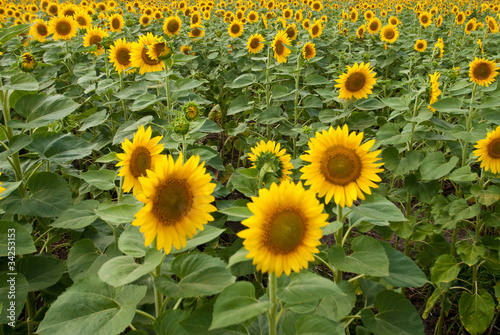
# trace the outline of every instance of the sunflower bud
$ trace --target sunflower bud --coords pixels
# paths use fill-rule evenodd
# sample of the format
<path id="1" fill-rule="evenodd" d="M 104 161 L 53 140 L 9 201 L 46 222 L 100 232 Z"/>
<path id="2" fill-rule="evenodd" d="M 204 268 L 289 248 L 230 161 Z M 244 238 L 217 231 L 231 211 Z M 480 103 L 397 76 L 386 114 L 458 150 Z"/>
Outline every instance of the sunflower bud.
<path id="1" fill-rule="evenodd" d="M 174 130 L 175 132 L 180 135 L 184 135 L 188 133 L 190 124 L 189 123 L 185 118 L 178 118 L 173 122 Z"/>
<path id="2" fill-rule="evenodd" d="M 23 54 L 18 63 L 20 68 L 23 72 L 31 72 L 37 67 L 37 63 L 36 60 L 32 54 L 27 52 Z"/>
<path id="3" fill-rule="evenodd" d="M 313 133 L 313 129 L 311 127 L 307 126 L 303 126 L 302 130 L 305 134 L 309 134 Z"/>
<path id="4" fill-rule="evenodd" d="M 200 113 L 199 105 L 192 101 L 190 101 L 190 102 L 184 105 L 183 108 L 184 118 L 185 116 L 186 120 L 190 121 L 194 120 L 199 117 Z"/>

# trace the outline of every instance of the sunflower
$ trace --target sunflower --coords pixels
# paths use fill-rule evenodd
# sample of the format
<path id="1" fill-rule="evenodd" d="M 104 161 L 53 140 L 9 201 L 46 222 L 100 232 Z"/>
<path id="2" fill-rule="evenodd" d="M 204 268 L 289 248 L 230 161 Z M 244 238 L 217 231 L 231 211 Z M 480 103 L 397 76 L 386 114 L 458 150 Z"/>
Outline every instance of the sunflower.
<path id="1" fill-rule="evenodd" d="M 393 16 L 391 16 L 388 21 L 388 23 L 395 26 L 399 25 L 400 22 L 397 17 Z"/>
<path id="2" fill-rule="evenodd" d="M 364 24 L 359 27 L 358 28 L 356 34 L 359 39 L 363 39 L 365 31 L 366 31 L 366 27 L 365 24 Z"/>
<path id="3" fill-rule="evenodd" d="M 309 31 L 311 38 L 315 38 L 319 37 L 322 33 L 323 29 L 323 26 L 322 21 L 318 20 L 319 21 L 315 21 L 315 23 L 310 27 Z"/>
<path id="4" fill-rule="evenodd" d="M 426 50 L 427 46 L 427 42 L 425 40 L 421 39 L 420 39 L 418 40 L 417 40 L 414 46 L 414 49 L 419 52 L 424 52 Z"/>
<path id="5" fill-rule="evenodd" d="M 474 18 L 472 19 L 470 19 L 465 26 L 465 31 L 467 35 L 471 34 L 471 32 L 476 30 L 476 19 Z"/>
<path id="6" fill-rule="evenodd" d="M 357 11 L 355 10 L 357 9 L 353 9 L 350 14 L 350 19 L 353 23 L 357 22 L 359 16 Z"/>
<path id="7" fill-rule="evenodd" d="M 235 20 L 229 25 L 228 30 L 230 37 L 235 38 L 239 37 L 243 32 L 243 24 L 239 21 Z"/>
<path id="8" fill-rule="evenodd" d="M 249 160 L 253 163 L 251 167 L 261 170 L 265 166 L 272 169 L 276 174 L 280 181 L 290 180 L 290 176 L 293 166 L 291 163 L 291 156 L 287 154 L 285 149 L 280 150 L 280 144 L 273 141 L 266 142 L 262 141 L 255 146 L 251 148 L 252 153 L 249 153 Z"/>
<path id="9" fill-rule="evenodd" d="M 304 58 L 304 59 L 308 60 L 308 61 L 316 56 L 316 53 L 315 44 L 308 42 L 303 46 L 302 50 L 302 54 Z"/>
<path id="10" fill-rule="evenodd" d="M 59 4 L 57 3 L 50 3 L 45 10 L 47 14 L 51 16 L 55 16 L 58 15 L 59 9 Z"/>
<path id="11" fill-rule="evenodd" d="M 479 140 L 475 146 L 476 150 L 473 151 L 474 155 L 478 157 L 478 162 L 481 162 L 480 167 L 485 169 L 486 171 L 491 170 L 492 173 L 497 174 L 500 170 L 500 125 L 496 129 L 488 133 L 485 139 Z"/>
<path id="12" fill-rule="evenodd" d="M 264 37 L 260 34 L 253 34 L 255 35 L 251 35 L 247 42 L 247 48 L 249 52 L 255 54 L 260 52 L 264 47 L 263 41 L 264 42 L 265 41 Z"/>
<path id="13" fill-rule="evenodd" d="M 55 17 L 50 20 L 49 25 L 49 34 L 53 34 L 53 39 L 56 40 L 62 39 L 67 40 L 73 38 L 77 33 L 78 25 L 76 21 L 71 17 Z"/>
<path id="14" fill-rule="evenodd" d="M 32 72 L 37 66 L 37 62 L 35 58 L 31 53 L 27 52 L 26 52 L 21 56 L 19 61 L 19 65 L 20 69 L 24 72 Z"/>
<path id="15" fill-rule="evenodd" d="M 499 26 L 495 19 L 493 17 L 489 17 L 488 16 L 487 21 L 488 32 L 493 33 L 497 33 L 499 30 Z"/>
<path id="16" fill-rule="evenodd" d="M 142 15 L 139 20 L 139 23 L 143 26 L 147 26 L 153 21 L 153 17 L 151 16 L 146 15 Z"/>
<path id="17" fill-rule="evenodd" d="M 376 17 L 375 17 L 369 21 L 368 24 L 367 29 L 370 34 L 377 34 L 379 31 L 381 27 L 381 20 Z"/>
<path id="18" fill-rule="evenodd" d="M 192 121 L 196 119 L 200 116 L 201 112 L 199 106 L 196 102 L 192 101 L 188 102 L 189 103 L 184 104 L 182 108 L 184 116 L 188 121 Z"/>
<path id="19" fill-rule="evenodd" d="M 191 27 L 195 27 L 201 24 L 201 17 L 199 13 L 197 12 L 193 12 L 195 13 L 191 14 L 190 21 L 191 23 Z"/>
<path id="20" fill-rule="evenodd" d="M 286 47 L 285 45 L 290 45 L 290 41 L 287 35 L 286 31 L 281 30 L 283 31 L 278 31 L 272 43 L 272 47 L 274 52 L 274 57 L 277 61 L 279 63 L 286 63 L 288 58 L 291 53 L 291 50 Z"/>
<path id="21" fill-rule="evenodd" d="M 108 36 L 108 33 L 98 27 L 96 27 L 88 29 L 83 39 L 83 46 L 88 47 L 94 45 L 98 46 L 97 47 L 97 51 L 91 52 L 95 55 L 99 55 L 104 53 L 104 48 L 101 43 L 101 42 L 103 38 Z"/>
<path id="22" fill-rule="evenodd" d="M 424 11 L 420 14 L 419 19 L 420 22 L 423 27 L 426 28 L 432 23 L 432 15 L 429 13 Z"/>
<path id="23" fill-rule="evenodd" d="M 165 60 L 171 57 L 173 53 L 173 51 L 170 45 L 161 38 L 154 43 L 149 45 L 148 44 L 148 48 L 147 55 L 153 60 Z"/>
<path id="24" fill-rule="evenodd" d="M 302 26 L 304 29 L 309 31 L 311 25 L 309 19 L 304 19 L 302 22 Z"/>
<path id="25" fill-rule="evenodd" d="M 181 28 L 182 24 L 182 23 L 181 19 L 177 16 L 170 16 L 165 19 L 163 26 L 163 30 L 165 34 L 169 36 L 173 36 L 174 34 L 178 34 Z"/>
<path id="26" fill-rule="evenodd" d="M 127 138 L 121 144 L 124 153 L 118 153 L 117 156 L 120 162 L 115 165 L 118 167 L 122 166 L 117 176 L 124 176 L 122 189 L 126 192 L 129 192 L 132 188 L 134 195 L 141 193 L 143 189 L 138 177 L 146 176 L 146 170 L 154 170 L 157 166 L 163 150 L 163 144 L 157 144 L 163 138 L 159 136 L 152 138 L 152 131 L 150 126 L 146 131 L 141 124 L 131 143 Z"/>
<path id="27" fill-rule="evenodd" d="M 5 188 L 0 186 L 0 194 L 1 193 L 5 191 L 6 189 Z M 0 196 L 0 201 L 2 199 Z M 0 185 L 2 184 L 0 181 Z M 1 171 L 0 174 L 1 176 Z"/>
<path id="28" fill-rule="evenodd" d="M 147 33 L 147 35 L 142 35 L 139 37 L 139 41 L 133 44 L 131 54 L 130 53 L 131 58 L 132 66 L 139 68 L 139 73 L 143 74 L 147 72 L 153 72 L 162 71 L 164 68 L 164 64 L 162 60 L 158 59 L 157 60 L 153 59 L 148 55 L 149 47 L 154 44 L 161 41 L 161 39 L 151 33 Z"/>
<path id="29" fill-rule="evenodd" d="M 125 39 L 119 39 L 114 42 L 114 45 L 110 45 L 109 58 L 110 62 L 115 64 L 114 66 L 118 73 L 120 73 L 127 70 L 127 69 L 132 67 L 131 56 L 132 47 L 132 43 L 126 42 Z M 127 73 L 135 72 L 135 68 L 127 71 Z"/>
<path id="30" fill-rule="evenodd" d="M 298 31 L 296 27 L 295 23 L 288 25 L 285 31 L 286 31 L 288 38 L 292 41 L 296 39 L 298 35 Z"/>
<path id="31" fill-rule="evenodd" d="M 254 11 L 250 11 L 247 16 L 247 19 L 248 21 L 253 23 L 258 22 L 259 17 L 258 13 Z"/>
<path id="32" fill-rule="evenodd" d="M 121 32 L 121 31 L 124 26 L 124 20 L 121 14 L 114 14 L 108 18 L 109 22 L 109 26 L 111 31 L 114 32 Z"/>
<path id="33" fill-rule="evenodd" d="M 436 25 L 437 27 L 441 27 L 441 26 L 443 22 L 443 17 L 440 15 L 436 20 Z"/>
<path id="34" fill-rule="evenodd" d="M 388 43 L 393 43 L 398 39 L 399 35 L 399 33 L 397 27 L 398 26 L 388 25 L 384 26 L 381 30 L 380 37 L 381 35 L 381 40 Z"/>
<path id="35" fill-rule="evenodd" d="M 348 126 L 344 125 L 341 129 L 339 125 L 336 130 L 332 126 L 328 131 L 324 130 L 321 134 L 316 132 L 316 137 L 311 139 L 308 144 L 309 148 L 304 155 L 300 156 L 301 160 L 312 163 L 300 169 L 303 174 L 300 178 L 306 180 L 305 185 L 311 185 L 311 189 L 321 197 L 325 196 L 325 203 L 329 203 L 332 197 L 337 205 L 351 207 L 353 202 L 359 198 L 364 200 L 364 193 L 371 194 L 370 188 L 379 187 L 373 182 L 381 182 L 380 177 L 376 174 L 384 170 L 379 168 L 384 163 L 376 163 L 379 159 L 380 150 L 369 152 L 370 148 L 374 145 L 375 140 L 371 140 L 361 145 L 363 134 L 349 133 Z"/>
<path id="36" fill-rule="evenodd" d="M 338 84 L 334 86 L 340 88 L 339 98 L 344 99 L 350 99 L 354 97 L 356 99 L 367 98 L 367 95 L 372 93 L 373 86 L 376 82 L 375 74 L 370 67 L 370 63 L 366 64 L 362 63 L 358 66 L 356 62 L 353 67 L 347 66 L 347 73 L 342 74 L 337 80 Z"/>
<path id="37" fill-rule="evenodd" d="M 297 23 L 301 22 L 303 19 L 303 17 L 302 10 L 299 10 L 295 12 L 294 18 Z"/>
<path id="38" fill-rule="evenodd" d="M 92 27 L 92 19 L 90 15 L 84 10 L 78 10 L 73 17 L 77 23 L 79 28 L 83 29 L 87 29 Z"/>
<path id="39" fill-rule="evenodd" d="M 259 197 L 252 197 L 252 202 L 247 205 L 249 209 L 254 215 L 241 223 L 248 228 L 236 234 L 244 239 L 243 245 L 249 252 L 246 257 L 253 258 L 253 263 L 259 271 L 273 273 L 279 278 L 284 272 L 288 277 L 292 271 L 297 272 L 308 267 L 308 261 L 314 261 L 313 254 L 320 252 L 317 248 L 321 243 L 322 232 L 321 228 L 327 225 L 328 214 L 323 213 L 324 206 L 317 199 L 314 192 L 304 189 L 302 183 L 295 184 L 287 180 L 279 185 L 273 183 L 269 189 L 259 189 Z"/>
<path id="40" fill-rule="evenodd" d="M 311 9 L 315 11 L 320 12 L 323 8 L 323 6 L 321 2 L 319 1 L 314 1 L 311 6 Z"/>
<path id="41" fill-rule="evenodd" d="M 458 25 L 462 25 L 465 21 L 466 17 L 465 13 L 461 12 L 459 12 L 456 16 L 456 22 Z"/>
<path id="42" fill-rule="evenodd" d="M 291 19 L 293 16 L 293 10 L 289 8 L 288 8 L 283 11 L 283 17 L 287 20 Z"/>
<path id="43" fill-rule="evenodd" d="M 188 55 L 191 51 L 192 47 L 191 49 L 191 46 L 184 45 L 180 47 L 180 50 L 183 54 Z"/>
<path id="44" fill-rule="evenodd" d="M 150 245 L 156 238 L 156 246 L 158 250 L 163 248 L 166 254 L 170 253 L 172 246 L 179 250 L 186 245 L 187 237 L 191 238 L 197 234 L 197 229 L 204 230 L 204 224 L 215 219 L 209 214 L 217 210 L 211 203 L 216 199 L 211 195 L 217 184 L 211 183 L 211 175 L 205 172 L 204 162 L 200 164 L 200 156 L 191 156 L 184 165 L 182 153 L 176 161 L 170 156 L 160 155 L 155 170 L 147 170 L 147 176 L 140 176 L 139 179 L 142 186 L 143 192 L 137 196 L 138 200 L 145 203 L 144 207 L 135 214 L 135 219 L 132 223 L 133 226 L 140 226 L 140 231 L 144 233 L 146 246 Z"/>
<path id="45" fill-rule="evenodd" d="M 63 3 L 59 8 L 58 16 L 62 17 L 67 16 L 74 16 L 74 15 L 79 8 L 75 5 L 70 3 Z"/>
<path id="46" fill-rule="evenodd" d="M 37 19 L 34 24 L 30 27 L 29 34 L 29 35 L 40 42 L 44 42 L 46 37 L 49 35 L 47 23 L 41 19 Z"/>
<path id="47" fill-rule="evenodd" d="M 204 37 L 204 30 L 201 29 L 197 26 L 190 31 L 188 36 L 192 38 Z"/>
<path id="48" fill-rule="evenodd" d="M 470 66 L 469 76 L 471 81 L 480 85 L 480 86 L 484 86 L 488 87 L 492 83 L 495 81 L 495 78 L 498 73 L 497 70 L 498 65 L 494 61 L 486 60 L 485 58 L 479 59 L 476 56 L 474 61 L 470 63 L 469 68 Z"/>
<path id="49" fill-rule="evenodd" d="M 436 71 L 434 74 L 430 75 L 430 81 L 431 85 L 430 92 L 430 101 L 428 106 L 429 107 L 427 108 L 433 112 L 437 111 L 435 109 L 430 106 L 437 101 L 440 94 L 441 94 L 441 90 L 439 90 L 439 84 L 438 80 L 440 76 L 440 73 Z"/>
<path id="50" fill-rule="evenodd" d="M 364 14 L 364 17 L 366 21 L 370 21 L 375 15 L 374 14 L 371 10 L 367 10 Z"/>

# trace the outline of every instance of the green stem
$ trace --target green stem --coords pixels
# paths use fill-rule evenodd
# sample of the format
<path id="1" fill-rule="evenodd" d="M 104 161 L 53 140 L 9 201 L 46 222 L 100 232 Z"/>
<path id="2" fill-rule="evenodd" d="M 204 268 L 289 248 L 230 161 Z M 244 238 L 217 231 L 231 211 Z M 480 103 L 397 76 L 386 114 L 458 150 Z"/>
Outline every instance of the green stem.
<path id="1" fill-rule="evenodd" d="M 157 289 L 155 284 L 154 288 L 155 300 L 155 309 L 156 317 L 158 317 L 162 311 L 161 308 L 163 301 L 163 296 L 161 292 Z M 162 260 L 159 265 L 155 268 L 154 275 L 155 278 L 161 275 L 161 269 L 165 255 L 164 253 Z"/>
<path id="2" fill-rule="evenodd" d="M 450 251 L 450 255 L 453 256 L 454 256 L 455 253 L 456 239 L 457 241 L 458 229 L 459 231 L 458 227 L 455 227 L 453 230 L 451 244 Z"/>
<path id="3" fill-rule="evenodd" d="M 277 280 L 275 272 L 269 274 L 268 282 L 269 294 L 269 299 L 271 303 L 271 308 L 267 312 L 269 323 L 269 335 L 276 335 L 277 327 L 277 311 L 278 307 L 277 288 Z"/>
<path id="4" fill-rule="evenodd" d="M 444 301 L 445 297 L 443 295 L 441 302 L 440 315 L 435 328 L 434 334 L 437 335 L 441 335 L 442 333 L 443 324 L 445 315 L 445 305 Z"/>
<path id="5" fill-rule="evenodd" d="M 137 309 L 136 310 L 136 314 L 143 316 L 154 322 L 156 321 L 156 318 L 150 314 L 141 310 Z"/>
<path id="6" fill-rule="evenodd" d="M 270 70 L 271 56 L 270 49 L 271 51 L 271 46 L 269 46 L 268 49 L 267 61 L 266 66 L 266 83 L 265 87 L 266 93 L 266 109 L 270 109 L 270 103 L 271 98 L 270 83 L 269 81 L 270 77 Z M 266 131 L 267 139 L 269 140 L 271 139 L 270 128 L 269 123 L 266 127 Z"/>
<path id="7" fill-rule="evenodd" d="M 299 97 L 299 93 L 300 71 L 301 66 L 300 62 L 301 58 L 299 52 L 297 55 L 297 64 L 295 80 L 295 86 L 294 107 L 294 124 L 293 122 L 294 127 L 297 125 L 298 121 L 298 113 Z M 295 159 L 297 156 L 297 137 L 293 137 L 293 158 Z"/>
<path id="8" fill-rule="evenodd" d="M 335 240 L 337 245 L 341 247 L 342 247 L 343 235 L 343 221 L 342 208 L 338 203 L 337 206 L 337 221 L 341 223 L 341 227 L 340 228 L 336 233 L 335 231 Z M 342 271 L 338 269 L 337 269 L 335 273 L 335 282 L 339 284 L 342 280 Z"/>
<path id="9" fill-rule="evenodd" d="M 183 165 L 186 161 L 186 145 L 187 147 L 186 138 L 186 134 L 183 135 L 182 149 L 183 161 Z"/>
<path id="10" fill-rule="evenodd" d="M 472 124 L 472 118 L 474 113 L 473 102 L 474 102 L 477 85 L 477 83 L 474 83 L 470 102 L 469 116 L 468 116 L 466 124 L 466 132 L 470 132 Z M 465 142 L 463 147 L 462 148 L 462 166 L 465 166 L 467 162 L 468 142 Z"/>

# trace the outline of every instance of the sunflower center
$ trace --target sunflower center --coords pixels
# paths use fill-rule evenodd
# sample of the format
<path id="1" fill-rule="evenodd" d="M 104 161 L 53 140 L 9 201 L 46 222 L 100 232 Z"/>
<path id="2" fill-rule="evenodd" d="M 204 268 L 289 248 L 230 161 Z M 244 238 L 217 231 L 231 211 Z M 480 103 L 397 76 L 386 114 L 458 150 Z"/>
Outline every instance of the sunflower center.
<path id="1" fill-rule="evenodd" d="M 285 49 L 284 45 L 283 44 L 279 39 L 277 42 L 276 40 L 275 46 L 275 50 L 276 54 L 280 56 L 281 55 L 284 53 Z"/>
<path id="2" fill-rule="evenodd" d="M 179 23 L 175 20 L 171 20 L 167 25 L 167 30 L 171 33 L 176 33 L 179 29 Z"/>
<path id="3" fill-rule="evenodd" d="M 190 211 L 193 203 L 193 195 L 190 190 L 186 181 L 177 179 L 171 179 L 158 186 L 153 203 L 153 207 L 152 211 L 156 218 L 162 223 L 168 226 L 176 223 Z"/>
<path id="4" fill-rule="evenodd" d="M 44 25 L 38 24 L 40 25 L 37 25 L 36 29 L 38 34 L 42 36 L 44 36 L 48 35 L 48 31 L 46 26 Z"/>
<path id="5" fill-rule="evenodd" d="M 302 243 L 306 227 L 305 221 L 300 212 L 293 209 L 285 209 L 272 216 L 268 223 L 266 234 L 266 241 L 269 246 L 275 253 L 282 254 L 287 254 L 293 251 Z"/>
<path id="6" fill-rule="evenodd" d="M 68 11 L 67 9 L 64 13 L 64 16 L 74 16 L 75 13 L 74 10 L 70 9 Z"/>
<path id="7" fill-rule="evenodd" d="M 385 32 L 385 38 L 388 39 L 393 39 L 395 35 L 395 32 L 391 29 L 387 30 Z"/>
<path id="8" fill-rule="evenodd" d="M 138 146 L 133 152 L 131 156 L 129 169 L 132 175 L 136 178 L 146 175 L 146 170 L 151 168 L 151 155 L 148 149 L 143 146 Z"/>
<path id="9" fill-rule="evenodd" d="M 487 149 L 488 155 L 494 158 L 500 158 L 500 138 L 495 138 L 489 143 Z"/>
<path id="10" fill-rule="evenodd" d="M 469 23 L 466 28 L 466 30 L 470 31 L 471 30 L 473 29 L 473 24 L 471 23 Z"/>
<path id="11" fill-rule="evenodd" d="M 424 24 L 428 23 L 429 20 L 427 16 L 425 15 L 421 17 L 421 22 Z"/>
<path id="12" fill-rule="evenodd" d="M 375 21 L 370 23 L 370 28 L 372 31 L 376 31 L 378 28 L 378 23 Z"/>
<path id="13" fill-rule="evenodd" d="M 305 52 L 305 58 L 309 58 L 312 57 L 313 53 L 312 47 L 308 45 L 307 47 L 306 45 Z"/>
<path id="14" fill-rule="evenodd" d="M 201 30 L 196 27 L 196 28 L 193 29 L 192 32 L 191 32 L 194 37 L 197 37 L 201 35 Z"/>
<path id="15" fill-rule="evenodd" d="M 366 81 L 366 77 L 363 73 L 359 72 L 353 72 L 347 79 L 345 83 L 345 88 L 350 92 L 356 92 L 362 89 L 365 85 Z"/>
<path id="16" fill-rule="evenodd" d="M 240 30 L 240 29 L 239 25 L 235 24 L 231 26 L 231 32 L 234 34 L 238 34 Z"/>
<path id="17" fill-rule="evenodd" d="M 294 31 L 293 27 L 289 27 L 288 29 L 287 27 L 286 33 L 289 38 L 292 39 L 295 37 L 295 29 Z"/>
<path id="18" fill-rule="evenodd" d="M 187 111 L 187 113 L 188 117 L 192 119 L 196 117 L 198 114 L 198 109 L 194 106 L 190 106 Z"/>
<path id="19" fill-rule="evenodd" d="M 355 151 L 340 145 L 329 148 L 325 153 L 325 156 L 321 163 L 321 172 L 325 178 L 327 180 L 333 184 L 344 186 L 357 180 L 361 173 L 362 164 L 360 158 Z"/>
<path id="20" fill-rule="evenodd" d="M 62 35 L 60 36 L 65 36 L 70 34 L 72 29 L 71 30 L 71 25 L 67 22 L 59 22 L 57 26 L 56 25 L 56 30 L 57 34 Z"/>
<path id="21" fill-rule="evenodd" d="M 86 26 L 87 24 L 87 22 L 85 18 L 81 16 L 78 16 L 76 19 L 77 23 L 81 26 Z"/>
<path id="22" fill-rule="evenodd" d="M 474 68 L 473 73 L 474 77 L 478 79 L 476 80 L 485 80 L 489 78 L 492 72 L 490 66 L 486 63 L 480 63 Z"/>
<path id="23" fill-rule="evenodd" d="M 160 63 L 162 61 L 160 60 L 153 60 L 147 53 L 148 49 L 145 47 L 143 47 L 141 56 L 143 61 L 148 65 L 156 65 Z"/>
<path id="24" fill-rule="evenodd" d="M 24 61 L 29 64 L 35 61 L 34 60 L 34 59 L 32 55 L 28 54 L 29 55 L 23 55 Z"/>
<path id="25" fill-rule="evenodd" d="M 90 37 L 89 42 L 90 45 L 96 45 L 98 49 L 98 50 L 102 49 L 102 46 L 100 42 L 102 41 L 102 37 L 97 35 L 95 35 Z"/>
<path id="26" fill-rule="evenodd" d="M 119 64 L 123 65 L 125 66 L 130 64 L 130 53 L 128 49 L 124 48 L 120 48 L 120 49 L 116 51 L 116 58 Z"/>
<path id="27" fill-rule="evenodd" d="M 315 35 L 319 33 L 319 27 L 316 25 L 312 27 L 312 34 Z"/>
<path id="28" fill-rule="evenodd" d="M 423 43 L 421 42 L 420 41 L 417 45 L 417 49 L 423 49 L 424 47 Z"/>
<path id="29" fill-rule="evenodd" d="M 492 20 L 489 20 L 488 23 L 488 27 L 492 30 L 494 30 L 495 26 Z"/>
<path id="30" fill-rule="evenodd" d="M 113 29 L 119 29 L 120 27 L 120 23 L 119 19 L 115 18 L 113 20 L 112 18 L 111 25 Z"/>
<path id="31" fill-rule="evenodd" d="M 259 47 L 260 43 L 260 40 L 257 38 L 253 38 L 250 43 L 250 45 L 251 49 L 255 49 Z"/>
<path id="32" fill-rule="evenodd" d="M 192 18 L 192 24 L 195 24 L 199 22 L 199 17 L 196 15 L 195 14 Z"/>
<path id="33" fill-rule="evenodd" d="M 248 18 L 249 18 L 250 21 L 252 21 L 256 20 L 256 18 L 254 14 L 250 14 Z"/>

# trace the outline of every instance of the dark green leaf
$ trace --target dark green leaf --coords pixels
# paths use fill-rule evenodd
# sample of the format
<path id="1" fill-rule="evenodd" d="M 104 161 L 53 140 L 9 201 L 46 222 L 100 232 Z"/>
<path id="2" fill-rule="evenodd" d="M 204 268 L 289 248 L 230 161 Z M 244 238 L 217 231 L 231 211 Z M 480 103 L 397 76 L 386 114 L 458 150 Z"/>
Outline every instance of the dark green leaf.
<path id="1" fill-rule="evenodd" d="M 45 253 L 29 257 L 24 257 L 17 260 L 16 265 L 16 271 L 24 275 L 29 284 L 29 292 L 38 291 L 42 290 L 57 283 L 65 271 L 66 269 L 65 261 L 59 259 L 52 255 Z"/>
<path id="2" fill-rule="evenodd" d="M 95 200 L 84 200 L 70 207 L 51 224 L 51 226 L 59 228 L 72 229 L 80 229 L 86 227 L 94 222 L 98 217 L 95 213 L 95 211 L 99 205 L 99 202 Z"/>
<path id="3" fill-rule="evenodd" d="M 471 294 L 465 291 L 462 294 L 459 301 L 459 308 L 460 320 L 469 333 L 473 335 L 482 334 L 488 327 L 493 319 L 495 311 L 495 304 L 493 299 L 489 293 L 484 289 L 480 289 L 476 294 Z"/>
<path id="4" fill-rule="evenodd" d="M 7 221 L 0 221 L 0 257 L 12 255 L 10 252 L 15 252 L 16 255 L 30 254 L 36 251 L 32 237 L 30 232 L 27 227 L 18 223 Z"/>

